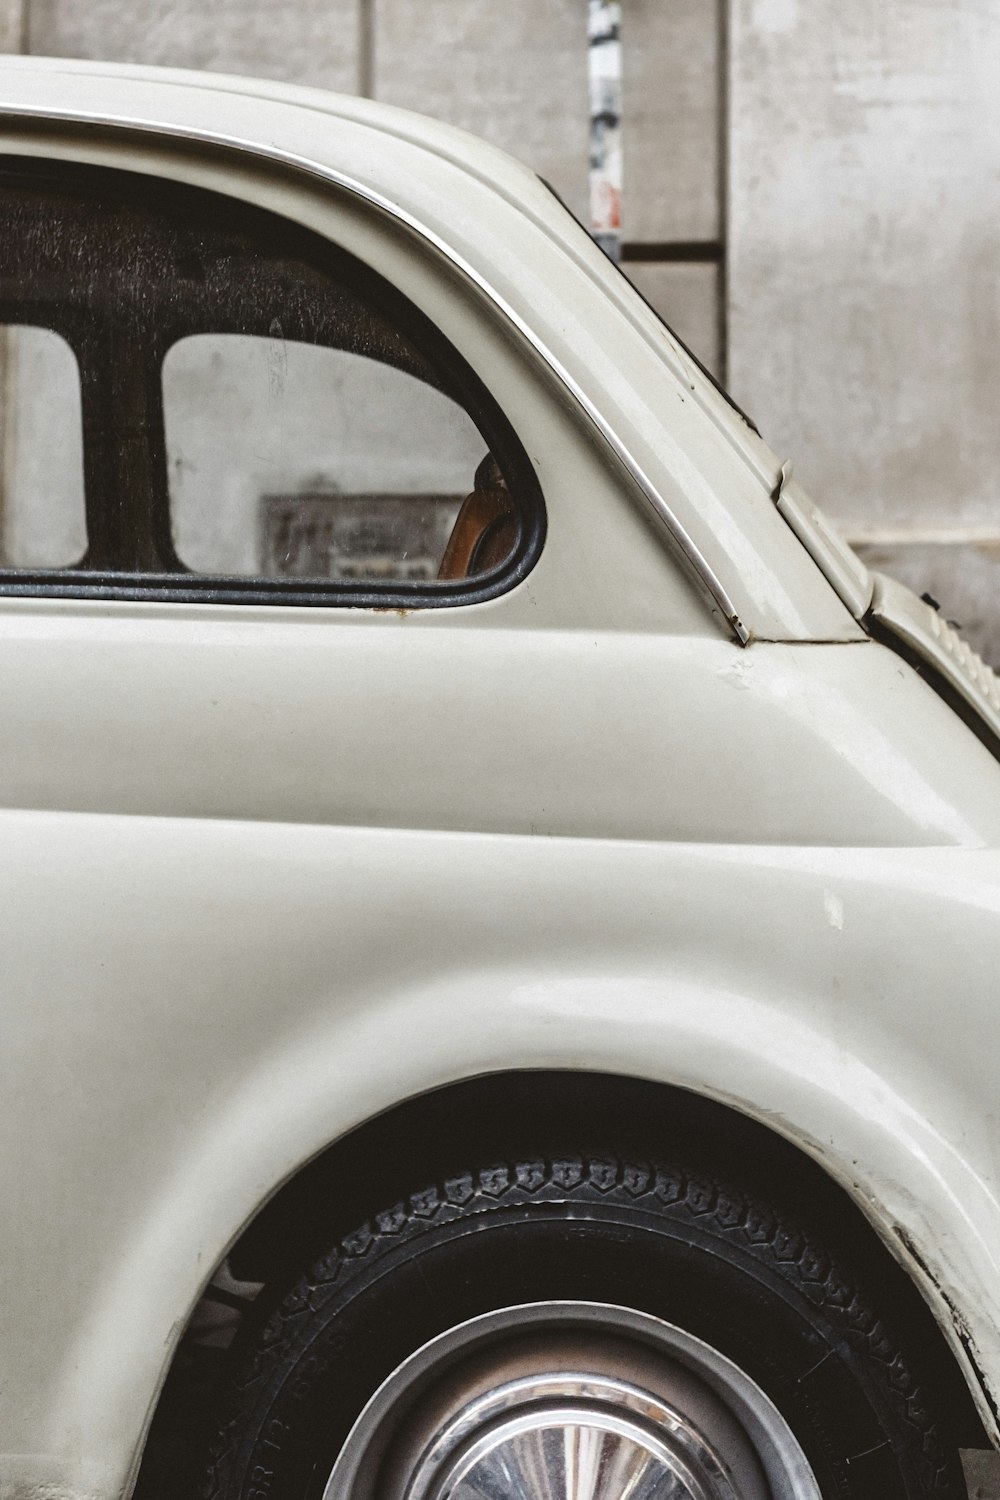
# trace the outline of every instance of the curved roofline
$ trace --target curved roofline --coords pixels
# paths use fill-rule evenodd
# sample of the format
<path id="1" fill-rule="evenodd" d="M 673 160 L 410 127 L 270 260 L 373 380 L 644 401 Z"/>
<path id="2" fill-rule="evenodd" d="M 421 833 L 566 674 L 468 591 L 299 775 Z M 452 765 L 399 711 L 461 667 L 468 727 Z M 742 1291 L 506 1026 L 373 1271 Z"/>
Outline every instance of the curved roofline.
<path id="1" fill-rule="evenodd" d="M 152 83 L 261 100 L 305 110 L 356 123 L 433 152 L 493 188 L 501 187 L 510 201 L 524 207 L 523 196 L 538 180 L 536 173 L 516 157 L 471 132 L 428 115 L 369 98 L 286 81 L 212 71 L 28 54 L 0 54 L 0 71 L 36 71 Z M 478 169 L 474 157 L 489 156 L 494 170 L 488 173 Z"/>
<path id="2" fill-rule="evenodd" d="M 546 364 L 635 483 L 641 495 L 702 582 L 739 643 L 747 645 L 751 637 L 719 575 L 689 535 L 666 500 L 570 371 L 502 294 L 458 251 L 422 220 L 365 183 L 313 157 L 245 137 L 189 125 L 110 112 L 8 104 L 0 101 L 0 120 L 30 120 L 63 125 L 76 125 L 184 140 L 225 152 L 235 152 L 323 182 L 368 203 L 415 234 L 488 298 Z M 192 77 L 200 87 L 213 87 L 213 75 L 112 65 L 52 66 L 65 60 L 40 60 L 3 58 L 3 66 L 25 70 L 78 72 L 96 76 L 154 80 L 186 86 Z M 326 113 L 377 125 L 379 115 L 411 121 L 423 118 L 374 103 L 371 109 L 355 112 L 326 108 Z M 295 96 L 306 94 L 309 108 L 322 108 L 314 99 L 342 102 L 342 96 L 278 85 L 273 97 L 295 105 L 304 102 Z M 250 97 L 268 96 L 265 90 L 216 86 L 218 92 L 238 92 Z M 449 127 L 432 127 L 428 134 L 465 136 Z M 513 160 L 496 151 L 505 166 Z M 492 176 L 480 179 L 498 186 Z M 466 160 L 456 162 L 468 172 Z"/>

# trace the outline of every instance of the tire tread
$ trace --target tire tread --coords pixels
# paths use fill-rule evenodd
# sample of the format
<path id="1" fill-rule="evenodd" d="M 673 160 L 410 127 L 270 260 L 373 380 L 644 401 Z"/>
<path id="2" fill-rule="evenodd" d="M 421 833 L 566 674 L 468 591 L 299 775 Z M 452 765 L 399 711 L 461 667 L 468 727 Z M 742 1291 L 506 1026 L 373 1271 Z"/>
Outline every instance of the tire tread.
<path id="1" fill-rule="evenodd" d="M 912 1366 L 868 1296 L 823 1244 L 766 1202 L 703 1173 L 681 1166 L 602 1154 L 563 1154 L 495 1160 L 475 1170 L 462 1170 L 428 1182 L 359 1225 L 300 1277 L 271 1311 L 230 1387 L 231 1401 L 210 1448 L 210 1461 L 201 1492 L 203 1500 L 229 1500 L 238 1493 L 237 1462 L 244 1434 L 254 1422 L 263 1398 L 302 1340 L 306 1328 L 359 1265 L 377 1258 L 387 1247 L 420 1236 L 442 1222 L 489 1214 L 499 1207 L 594 1201 L 592 1196 L 669 1216 L 742 1251 L 792 1287 L 829 1325 L 853 1354 L 877 1371 L 902 1429 L 910 1434 L 913 1452 L 920 1454 L 921 1493 L 936 1500 L 957 1500 L 956 1455 Z"/>

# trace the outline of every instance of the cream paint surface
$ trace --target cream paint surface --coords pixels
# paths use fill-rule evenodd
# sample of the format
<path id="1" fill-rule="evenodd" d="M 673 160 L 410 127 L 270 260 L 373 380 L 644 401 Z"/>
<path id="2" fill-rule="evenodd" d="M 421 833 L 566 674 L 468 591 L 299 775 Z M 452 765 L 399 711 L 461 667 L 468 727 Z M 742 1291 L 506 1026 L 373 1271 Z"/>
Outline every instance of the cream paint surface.
<path id="1" fill-rule="evenodd" d="M 0 1161 L 0 1187 L 19 1236 L 6 1244 L 0 1346 L 18 1380 L 4 1383 L 2 1430 L 24 1434 L 73 1487 L 91 1472 L 99 1494 L 116 1495 L 179 1325 L 212 1268 L 261 1198 L 321 1146 L 397 1099 L 476 1073 L 527 1067 L 595 1068 L 660 1079 L 731 1101 L 807 1147 L 852 1193 L 896 1251 L 900 1224 L 936 1280 L 966 1318 L 986 1373 L 998 1370 L 1000 1205 L 991 1117 L 998 1021 L 993 995 L 1000 927 L 1000 856 L 991 850 L 763 848 L 10 812 L 2 818 L 7 861 L 0 881 L 8 994 L 0 1103 L 4 1139 L 19 1147 Z M 843 904 L 843 928 L 829 923 L 828 895 Z M 954 991 L 954 952 L 964 953 L 962 992 Z M 939 1025 L 945 995 L 951 1024 Z"/>
<path id="2" fill-rule="evenodd" d="M 477 633 L 443 618 L 386 616 L 372 624 L 332 611 L 289 611 L 283 620 L 255 610 L 209 610 L 186 620 L 138 607 L 72 609 L 54 616 L 11 602 L 0 613 L 0 800 L 9 808 L 551 835 L 716 842 L 902 845 L 987 845 L 1000 837 L 994 761 L 914 672 L 880 645 L 741 648 L 725 642 L 622 632 L 484 629 Z"/>

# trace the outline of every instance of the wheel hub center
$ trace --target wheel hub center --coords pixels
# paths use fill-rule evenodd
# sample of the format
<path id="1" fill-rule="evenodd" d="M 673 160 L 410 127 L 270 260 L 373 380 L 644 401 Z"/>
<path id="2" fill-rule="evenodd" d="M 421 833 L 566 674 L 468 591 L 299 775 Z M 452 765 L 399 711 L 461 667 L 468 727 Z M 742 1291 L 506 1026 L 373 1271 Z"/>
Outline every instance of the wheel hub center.
<path id="1" fill-rule="evenodd" d="M 696 1426 L 649 1391 L 608 1375 L 563 1372 L 539 1374 L 497 1386 L 451 1414 L 424 1450 L 405 1489 L 404 1500 L 738 1500 L 727 1466 Z"/>
<path id="2" fill-rule="evenodd" d="M 698 1477 L 668 1445 L 635 1423 L 604 1413 L 569 1408 L 524 1414 L 480 1435 L 450 1465 L 428 1493 L 435 1500 L 714 1500 L 723 1493 L 705 1476 Z"/>

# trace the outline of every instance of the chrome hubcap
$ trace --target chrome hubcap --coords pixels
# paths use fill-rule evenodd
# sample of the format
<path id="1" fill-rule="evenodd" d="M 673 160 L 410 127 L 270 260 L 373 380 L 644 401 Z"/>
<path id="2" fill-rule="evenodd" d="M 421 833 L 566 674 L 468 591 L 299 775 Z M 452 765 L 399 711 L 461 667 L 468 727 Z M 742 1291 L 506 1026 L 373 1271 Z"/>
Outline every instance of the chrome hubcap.
<path id="1" fill-rule="evenodd" d="M 419 1461 L 404 1493 L 409 1500 L 590 1500 L 738 1500 L 725 1463 L 693 1425 L 642 1388 L 612 1377 L 562 1373 L 528 1377 L 494 1389 L 456 1413 L 450 1424 L 440 1427 Z"/>
<path id="2" fill-rule="evenodd" d="M 647 1434 L 609 1417 L 600 1422 L 593 1415 L 569 1410 L 512 1424 L 473 1450 L 437 1488 L 443 1500 L 535 1500 L 542 1495 L 553 1500 L 620 1500 L 626 1494 L 634 1500 L 666 1500 L 699 1494 L 678 1473 L 672 1455 Z"/>
<path id="3" fill-rule="evenodd" d="M 376 1393 L 351 1432 L 326 1486 L 323 1500 L 820 1500 L 818 1487 L 796 1439 L 768 1397 L 728 1359 L 683 1331 L 645 1314 L 601 1304 L 547 1303 L 506 1309 L 468 1322 L 431 1341 L 400 1366 Z"/>

